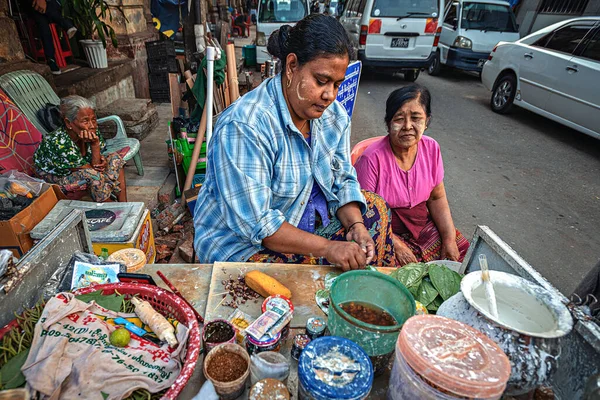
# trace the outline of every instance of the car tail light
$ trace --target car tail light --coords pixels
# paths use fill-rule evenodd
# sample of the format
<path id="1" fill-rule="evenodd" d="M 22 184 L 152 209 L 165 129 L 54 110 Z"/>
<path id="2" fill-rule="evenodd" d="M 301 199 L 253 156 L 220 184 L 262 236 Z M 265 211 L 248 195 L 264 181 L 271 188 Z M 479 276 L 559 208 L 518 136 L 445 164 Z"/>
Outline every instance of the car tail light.
<path id="1" fill-rule="evenodd" d="M 433 47 L 437 47 L 439 42 L 442 29 L 442 27 L 438 27 L 436 31 L 435 38 L 434 37 Z"/>
<path id="2" fill-rule="evenodd" d="M 493 56 L 493 54 L 496 50 L 498 46 L 496 45 L 493 49 L 491 53 L 489 54 L 488 59 L 488 60 L 492 60 Z"/>
<path id="3" fill-rule="evenodd" d="M 435 34 L 438 26 L 438 19 L 436 18 L 427 18 L 426 23 L 425 29 L 424 33 Z"/>
<path id="4" fill-rule="evenodd" d="M 367 38 L 369 27 L 366 25 L 361 25 L 360 35 L 359 40 L 359 45 L 366 45 Z"/>
<path id="5" fill-rule="evenodd" d="M 371 19 L 369 23 L 368 34 L 379 34 L 381 31 L 382 24 L 382 20 L 380 19 Z"/>

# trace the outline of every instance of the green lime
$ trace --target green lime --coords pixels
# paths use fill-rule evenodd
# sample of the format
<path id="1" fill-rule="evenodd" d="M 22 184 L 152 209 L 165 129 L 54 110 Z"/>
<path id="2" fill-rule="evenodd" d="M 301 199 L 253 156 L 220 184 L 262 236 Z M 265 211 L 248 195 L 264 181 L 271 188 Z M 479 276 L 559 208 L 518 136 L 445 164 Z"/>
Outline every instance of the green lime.
<path id="1" fill-rule="evenodd" d="M 130 333 L 127 329 L 123 328 L 118 328 L 110 334 L 109 340 L 112 345 L 118 347 L 126 347 L 129 343 L 131 339 Z"/>

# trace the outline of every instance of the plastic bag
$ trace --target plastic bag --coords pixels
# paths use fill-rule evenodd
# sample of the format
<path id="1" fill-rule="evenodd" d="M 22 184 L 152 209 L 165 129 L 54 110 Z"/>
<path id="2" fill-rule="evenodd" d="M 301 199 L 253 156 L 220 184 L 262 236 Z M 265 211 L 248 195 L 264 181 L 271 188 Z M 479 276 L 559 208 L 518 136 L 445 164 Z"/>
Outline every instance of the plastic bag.
<path id="1" fill-rule="evenodd" d="M 74 266 L 76 261 L 98 265 L 114 264 L 118 262 L 108 262 L 101 259 L 98 256 L 78 251 L 75 251 L 69 262 L 65 265 L 59 265 L 57 269 L 44 287 L 43 292 L 43 297 L 48 298 L 52 297 L 57 293 L 66 291 L 70 291 L 72 281 Z M 124 264 L 120 264 L 120 272 L 127 272 L 127 268 Z"/>
<path id="2" fill-rule="evenodd" d="M 266 351 L 268 352 L 255 353 L 251 355 L 251 364 L 250 368 L 251 384 L 252 386 L 259 381 L 267 378 L 271 378 L 279 380 L 283 382 L 288 377 L 290 370 L 290 365 L 286 358 L 281 354 L 276 352 Z"/>
<path id="3" fill-rule="evenodd" d="M 4 182 L 4 188 L 14 194 L 23 196 L 27 196 L 27 192 L 29 192 L 35 196 L 39 195 L 45 182 L 44 181 L 30 176 L 17 170 L 11 170 L 3 173 L 0 178 L 4 178 L 7 180 L 0 179 L 0 183 Z"/>

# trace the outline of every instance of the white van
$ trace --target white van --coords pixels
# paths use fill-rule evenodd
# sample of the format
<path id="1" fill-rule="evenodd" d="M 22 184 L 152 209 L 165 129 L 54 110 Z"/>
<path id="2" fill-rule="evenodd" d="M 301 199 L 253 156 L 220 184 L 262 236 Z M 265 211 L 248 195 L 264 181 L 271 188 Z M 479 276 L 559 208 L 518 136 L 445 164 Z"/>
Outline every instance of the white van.
<path id="1" fill-rule="evenodd" d="M 467 71 L 481 72 L 483 65 L 494 47 L 499 41 L 512 42 L 520 39 L 518 28 L 514 15 L 508 2 L 497 0 L 459 0 L 448 3 L 445 9 L 441 35 L 436 56 L 428 69 L 428 73 L 432 75 L 438 75 L 443 65 Z"/>
<path id="2" fill-rule="evenodd" d="M 344 10 L 341 16 L 340 21 L 353 41 L 358 51 L 358 57 L 365 67 L 374 67 L 380 70 L 385 69 L 404 73 L 405 79 L 411 81 L 416 80 L 421 69 L 428 67 L 434 56 L 439 37 L 438 18 L 440 11 L 444 9 L 444 0 L 410 0 L 347 0 Z"/>
<path id="3" fill-rule="evenodd" d="M 271 58 L 267 51 L 267 45 L 270 35 L 281 26 L 286 24 L 293 25 L 309 14 L 309 6 L 307 0 L 259 0 L 257 24 L 256 29 L 257 63 L 262 64 Z"/>

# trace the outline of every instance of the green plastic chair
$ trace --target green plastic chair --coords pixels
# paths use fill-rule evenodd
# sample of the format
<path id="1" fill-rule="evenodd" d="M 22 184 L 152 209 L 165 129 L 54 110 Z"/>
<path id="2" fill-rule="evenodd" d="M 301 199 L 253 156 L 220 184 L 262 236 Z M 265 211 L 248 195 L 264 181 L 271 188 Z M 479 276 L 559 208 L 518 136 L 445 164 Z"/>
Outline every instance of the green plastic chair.
<path id="1" fill-rule="evenodd" d="M 8 73 L 0 76 L 0 86 L 16 105 L 38 129 L 43 135 L 48 133 L 38 118 L 38 110 L 42 109 L 48 103 L 57 105 L 61 103 L 59 98 L 45 79 L 39 74 L 33 71 L 27 70 L 21 70 Z M 139 153 L 140 143 L 136 138 L 127 138 L 125 127 L 120 117 L 116 115 L 98 119 L 98 123 L 113 122 L 117 125 L 117 133 L 114 138 L 106 140 L 106 144 L 105 153 L 113 153 L 127 146 L 131 147 L 124 158 L 126 161 L 133 158 L 139 175 L 143 177 L 144 173 L 141 157 Z"/>

